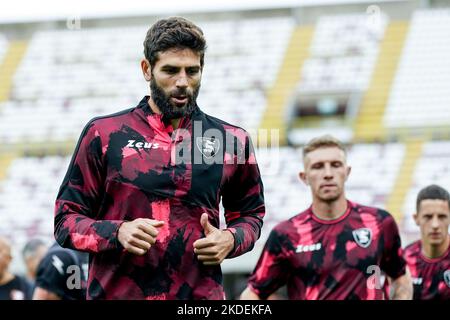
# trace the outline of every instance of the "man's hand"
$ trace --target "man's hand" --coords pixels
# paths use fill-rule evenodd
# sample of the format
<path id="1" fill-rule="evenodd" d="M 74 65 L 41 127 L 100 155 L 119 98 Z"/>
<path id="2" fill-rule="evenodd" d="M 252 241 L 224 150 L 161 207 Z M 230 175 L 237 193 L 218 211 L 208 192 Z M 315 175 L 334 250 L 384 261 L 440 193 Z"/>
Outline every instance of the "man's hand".
<path id="1" fill-rule="evenodd" d="M 243 292 L 241 294 L 239 299 L 242 300 L 261 300 L 261 299 L 248 285 Z"/>
<path id="2" fill-rule="evenodd" d="M 164 226 L 164 221 L 160 221 L 151 219 L 140 218 L 129 222 L 123 222 L 118 231 L 118 240 L 127 251 L 134 254 L 139 255 L 144 255 L 156 241 L 156 238 L 159 232 L 157 228 Z"/>
<path id="3" fill-rule="evenodd" d="M 32 300 L 61 300 L 61 297 L 60 297 L 56 294 L 50 291 L 37 286 L 34 290 Z"/>
<path id="4" fill-rule="evenodd" d="M 392 286 L 392 300 L 412 300 L 413 296 L 413 286 L 411 278 L 408 271 L 405 275 L 399 277 L 391 282 Z"/>
<path id="5" fill-rule="evenodd" d="M 203 262 L 204 265 L 219 265 L 231 251 L 234 246 L 234 237 L 230 231 L 226 230 L 220 230 L 211 225 L 208 221 L 208 213 L 203 213 L 201 217 L 200 222 L 204 230 L 206 237 L 198 240 L 194 242 L 194 252 L 197 256 L 199 260 Z"/>

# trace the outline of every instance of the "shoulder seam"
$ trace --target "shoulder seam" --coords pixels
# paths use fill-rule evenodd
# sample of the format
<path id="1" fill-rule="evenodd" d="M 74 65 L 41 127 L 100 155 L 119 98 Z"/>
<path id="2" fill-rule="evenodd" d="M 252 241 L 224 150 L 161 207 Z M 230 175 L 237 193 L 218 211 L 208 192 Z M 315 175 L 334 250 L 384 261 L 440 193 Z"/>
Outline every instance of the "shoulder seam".
<path id="1" fill-rule="evenodd" d="M 222 125 L 227 125 L 233 127 L 237 129 L 240 129 L 244 131 L 244 132 L 248 132 L 243 128 L 241 127 L 227 122 L 223 120 L 216 117 L 210 115 L 202 111 L 202 112 L 205 116 L 206 117 L 211 119 L 215 121 L 220 123 Z"/>
<path id="2" fill-rule="evenodd" d="M 91 119 L 88 123 L 88 125 L 94 122 L 94 121 L 108 118 L 112 118 L 118 116 L 120 116 L 131 112 L 132 111 L 136 109 L 136 107 L 132 107 L 118 112 L 106 115 L 100 116 L 95 117 Z"/>
<path id="3" fill-rule="evenodd" d="M 415 241 L 411 243 L 406 246 L 405 246 L 404 250 L 406 250 L 418 244 L 416 243 L 419 241 Z"/>
<path id="4" fill-rule="evenodd" d="M 307 215 L 308 211 L 308 208 L 307 210 L 300 212 L 296 214 L 290 218 L 285 221 L 291 221 L 291 222 L 295 219 L 303 218 L 303 216 Z M 307 216 L 306 218 L 308 218 Z"/>

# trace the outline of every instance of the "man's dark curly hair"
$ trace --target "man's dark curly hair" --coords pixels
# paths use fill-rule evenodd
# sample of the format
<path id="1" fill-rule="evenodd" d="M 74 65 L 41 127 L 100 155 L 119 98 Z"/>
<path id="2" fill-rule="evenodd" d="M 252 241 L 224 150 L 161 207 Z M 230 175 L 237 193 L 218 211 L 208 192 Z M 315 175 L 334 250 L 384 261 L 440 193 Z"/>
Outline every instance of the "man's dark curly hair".
<path id="1" fill-rule="evenodd" d="M 173 49 L 190 49 L 199 54 L 200 58 L 201 67 L 203 67 L 204 61 L 204 56 L 206 49 L 206 42 L 202 30 L 192 22 L 180 17 L 171 17 L 166 19 L 162 19 L 156 22 L 148 31 L 143 44 L 145 57 L 149 62 L 152 68 L 158 60 L 158 53 Z"/>

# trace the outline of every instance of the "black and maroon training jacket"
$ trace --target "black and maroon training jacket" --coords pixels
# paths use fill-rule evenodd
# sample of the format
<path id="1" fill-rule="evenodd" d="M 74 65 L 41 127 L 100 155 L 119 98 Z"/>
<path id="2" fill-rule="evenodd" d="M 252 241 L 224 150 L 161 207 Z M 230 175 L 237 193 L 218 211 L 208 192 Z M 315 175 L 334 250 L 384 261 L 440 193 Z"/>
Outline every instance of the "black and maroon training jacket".
<path id="1" fill-rule="evenodd" d="M 200 221 L 201 213 L 206 212 L 212 225 L 219 227 L 219 206 L 221 199 L 225 212 L 225 220 L 228 228 L 234 235 L 235 245 L 228 258 L 236 257 L 252 249 L 260 234 L 265 210 L 262 181 L 250 138 L 246 131 L 204 113 L 197 107 L 191 116 L 182 118 L 178 129 L 174 130 L 161 116 L 152 112 L 146 95 L 136 107 L 111 115 L 93 119 L 84 128 L 56 200 L 55 215 L 55 237 L 61 246 L 91 253 L 87 294 L 87 299 L 224 299 L 221 266 L 204 266 L 197 258 L 193 251 L 193 242 L 205 236 Z M 147 218 L 166 221 L 164 226 L 160 228 L 156 244 L 143 256 L 134 255 L 124 250 L 117 238 L 117 232 L 122 222 L 131 221 L 138 218 Z"/>

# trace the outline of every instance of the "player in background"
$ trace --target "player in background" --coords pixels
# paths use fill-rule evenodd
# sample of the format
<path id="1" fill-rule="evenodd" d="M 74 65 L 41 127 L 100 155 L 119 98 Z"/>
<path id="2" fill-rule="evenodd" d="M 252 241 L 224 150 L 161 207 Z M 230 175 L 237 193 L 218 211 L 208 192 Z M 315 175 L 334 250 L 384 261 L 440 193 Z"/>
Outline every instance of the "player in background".
<path id="1" fill-rule="evenodd" d="M 33 295 L 33 300 L 86 300 L 86 286 L 88 265 L 89 255 L 86 253 L 60 247 L 58 243 L 54 243 L 49 249 L 39 264 L 37 268 L 35 285 L 35 289 Z"/>
<path id="2" fill-rule="evenodd" d="M 437 185 L 431 185 L 422 189 L 418 194 L 416 204 L 416 214 L 414 214 L 414 220 L 420 229 L 421 239 L 412 243 L 405 248 L 404 256 L 407 262 L 413 280 L 414 294 L 413 298 L 421 300 L 450 300 L 450 237 L 448 232 L 450 223 L 450 196 L 447 190 Z"/>
<path id="3" fill-rule="evenodd" d="M 48 250 L 48 247 L 44 241 L 36 238 L 37 239 L 32 239 L 28 241 L 25 245 L 22 250 L 22 255 L 27 271 L 27 276 L 30 281 L 34 283 L 36 278 L 37 268 L 40 262 L 45 255 Z"/>
<path id="4" fill-rule="evenodd" d="M 380 279 L 383 272 L 390 278 L 393 291 L 392 299 L 412 299 L 412 286 L 410 277 L 406 274 L 406 263 L 402 256 L 401 242 L 397 226 L 392 216 L 384 210 L 366 206 L 347 200 L 344 186 L 351 170 L 347 163 L 345 149 L 341 142 L 331 136 L 327 135 L 312 139 L 303 149 L 303 157 L 304 171 L 299 174 L 301 180 L 310 187 L 313 200 L 312 204 L 308 209 L 289 219 L 280 223 L 271 231 L 262 253 L 245 290 L 241 295 L 241 299 L 265 299 L 280 287 L 286 284 L 289 299 L 313 300 L 376 299 L 384 299 L 384 290 Z"/>
<path id="5" fill-rule="evenodd" d="M 31 299 L 32 289 L 32 285 L 23 277 L 16 275 L 9 271 L 9 266 L 13 258 L 11 252 L 11 246 L 9 240 L 3 237 L 0 237 L 0 300 L 27 300 Z"/>

